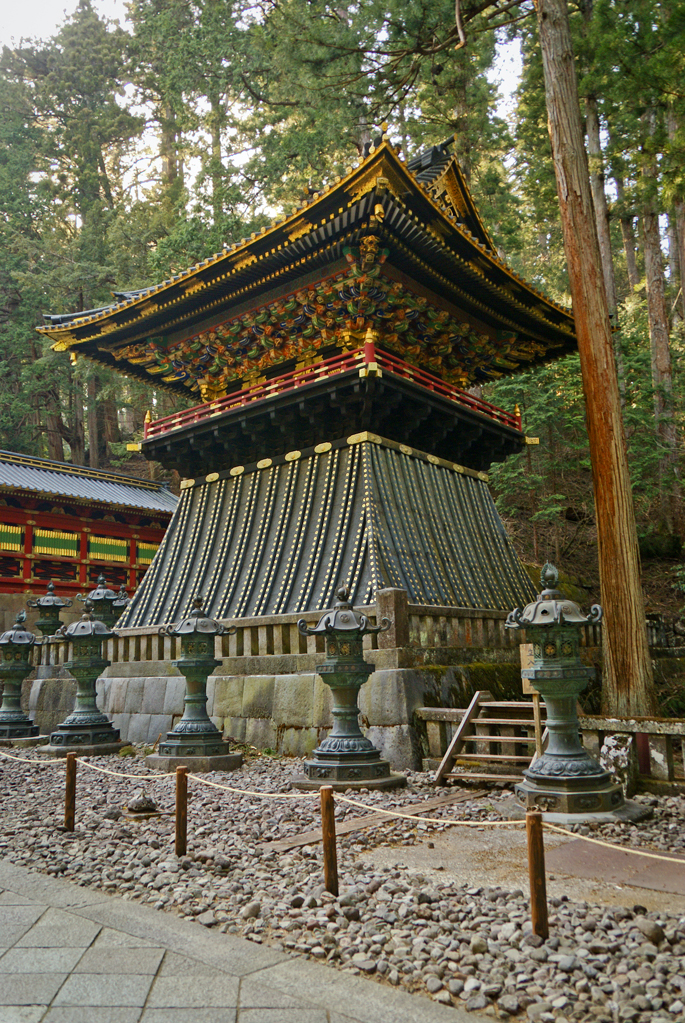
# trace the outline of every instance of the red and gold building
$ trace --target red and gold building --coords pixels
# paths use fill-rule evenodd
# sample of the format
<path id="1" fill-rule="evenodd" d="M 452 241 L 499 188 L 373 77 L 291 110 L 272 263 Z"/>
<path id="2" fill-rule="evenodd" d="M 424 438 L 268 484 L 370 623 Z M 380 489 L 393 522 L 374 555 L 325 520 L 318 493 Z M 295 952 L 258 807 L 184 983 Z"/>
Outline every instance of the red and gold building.
<path id="1" fill-rule="evenodd" d="M 199 400 L 195 408 L 147 425 L 142 454 L 182 473 L 181 499 L 164 544 L 120 624 L 125 627 L 154 627 L 187 612 L 200 594 L 210 616 L 234 619 L 315 611 L 331 605 L 337 585 L 348 584 L 357 603 L 369 603 L 382 588 L 402 588 L 416 605 L 503 609 L 527 602 L 532 587 L 507 537 L 487 487 L 487 468 L 526 445 L 517 410 L 504 411 L 475 396 L 472 387 L 575 350 L 573 315 L 528 284 L 504 262 L 477 211 L 450 144 L 434 147 L 405 164 L 386 140 L 354 169 L 307 200 L 295 213 L 152 288 L 118 294 L 109 308 L 48 316 L 44 331 L 58 350 L 80 355 Z"/>
<path id="2" fill-rule="evenodd" d="M 123 584 L 130 593 L 138 587 L 160 544 L 178 500 L 162 483 L 1 451 L 0 456 L 0 593 L 42 595 L 48 582 L 53 581 L 59 594 L 71 596 L 94 587 L 99 573 L 104 573 L 110 586 L 117 589 Z"/>

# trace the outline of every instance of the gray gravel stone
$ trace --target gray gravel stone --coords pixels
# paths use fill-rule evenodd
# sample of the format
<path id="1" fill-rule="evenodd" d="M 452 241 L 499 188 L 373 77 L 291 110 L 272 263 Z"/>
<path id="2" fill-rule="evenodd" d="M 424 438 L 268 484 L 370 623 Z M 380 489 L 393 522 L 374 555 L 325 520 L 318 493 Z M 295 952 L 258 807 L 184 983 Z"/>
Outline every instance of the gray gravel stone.
<path id="1" fill-rule="evenodd" d="M 324 892 L 321 847 L 311 845 L 276 854 L 267 843 L 313 829 L 321 823 L 315 799 L 261 801 L 244 795 L 195 787 L 187 856 L 173 856 L 173 829 L 167 816 L 128 822 L 104 817 L 104 812 L 128 803 L 135 790 L 145 786 L 162 812 L 174 810 L 174 780 L 150 774 L 141 757 L 127 759 L 126 772 L 140 775 L 140 782 L 92 775 L 80 768 L 76 832 L 61 832 L 61 808 L 47 770 L 2 763 L 0 802 L 4 810 L 0 853 L 13 861 L 101 891 L 114 893 L 260 943 L 432 997 L 436 1001 L 498 1016 L 523 1016 L 540 1023 L 679 1023 L 685 1015 L 685 917 L 622 906 L 603 907 L 550 898 L 550 939 L 532 934 L 527 896 L 522 892 L 461 884 L 403 868 L 379 868 L 360 859 L 358 853 L 377 844 L 416 842 L 416 825 L 405 821 L 339 837 L 340 898 Z M 653 800 L 654 819 L 639 827 L 607 825 L 589 830 L 614 843 L 685 853 L 685 798 L 673 796 Z M 275 793 L 287 791 L 296 763 L 263 756 L 228 777 L 210 775 L 208 780 Z M 398 807 L 435 794 L 425 775 L 410 775 L 408 789 L 391 793 L 365 792 L 360 798 L 369 807 Z M 458 815 L 474 820 L 497 820 L 497 794 L 460 803 Z M 336 815 L 348 820 L 369 812 L 337 802 Z M 116 770 L 119 765 L 103 758 L 100 765 Z M 440 825 L 427 825 L 421 832 L 439 831 Z"/>

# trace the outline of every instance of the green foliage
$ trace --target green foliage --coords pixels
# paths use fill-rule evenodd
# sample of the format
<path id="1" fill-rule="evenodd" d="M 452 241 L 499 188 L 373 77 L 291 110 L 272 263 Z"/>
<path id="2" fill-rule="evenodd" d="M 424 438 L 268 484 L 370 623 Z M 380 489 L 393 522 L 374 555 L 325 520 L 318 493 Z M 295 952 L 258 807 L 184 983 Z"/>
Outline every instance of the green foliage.
<path id="1" fill-rule="evenodd" d="M 248 3 L 241 0 L 130 0 L 130 30 L 119 29 L 100 18 L 88 0 L 81 0 L 52 39 L 4 50 L 0 62 L 0 246 L 0 445 L 75 460 L 100 459 L 122 468 L 132 464 L 125 442 L 140 438 L 146 408 L 165 415 L 184 401 L 55 353 L 34 333 L 44 311 L 67 312 L 111 302 L 111 290 L 143 287 L 184 269 L 297 207 L 304 193 L 324 187 L 382 137 L 382 123 L 407 159 L 424 147 L 455 135 L 455 149 L 485 222 L 507 262 L 523 276 L 559 302 L 569 300 L 536 25 L 525 3 L 496 12 L 491 4 L 460 4 L 468 42 L 460 47 L 449 0 L 333 5 L 323 0 Z M 665 484 L 661 442 L 656 440 L 649 327 L 644 287 L 629 285 L 625 224 L 639 240 L 639 217 L 647 200 L 685 233 L 685 89 L 682 76 L 685 29 L 685 1 L 664 7 L 651 0 L 621 5 L 608 0 L 571 7 L 581 95 L 597 100 L 607 167 L 613 251 L 619 286 L 625 421 L 639 530 L 643 543 L 661 542 L 657 514 Z M 497 500 L 527 560 L 575 560 L 595 545 L 592 485 L 579 360 L 574 356 L 487 386 L 487 397 L 507 409 L 519 404 L 527 433 L 541 442 L 491 469 Z M 524 62 L 513 126 L 498 116 L 496 91 L 488 79 L 503 32 L 520 42 Z M 680 268 L 671 249 L 664 281 L 669 305 L 674 417 L 682 435 L 683 397 L 680 385 L 685 332 Z M 643 273 L 642 246 L 637 246 L 637 272 Z M 655 110 L 651 131 L 643 115 Z M 672 473 L 682 471 L 680 449 Z M 656 162 L 656 176 L 643 173 Z"/>

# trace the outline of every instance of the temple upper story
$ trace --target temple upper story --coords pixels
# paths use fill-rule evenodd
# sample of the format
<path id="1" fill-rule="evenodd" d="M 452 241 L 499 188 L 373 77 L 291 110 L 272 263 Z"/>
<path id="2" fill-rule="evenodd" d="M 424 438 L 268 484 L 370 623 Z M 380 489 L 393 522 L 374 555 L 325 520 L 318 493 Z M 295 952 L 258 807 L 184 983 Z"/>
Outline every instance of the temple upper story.
<path id="1" fill-rule="evenodd" d="M 295 213 L 156 286 L 133 292 L 117 292 L 110 307 L 50 316 L 39 330 L 53 339 L 55 349 L 80 354 L 151 383 L 209 402 L 333 355 L 360 348 L 371 330 L 377 348 L 436 376 L 448 385 L 463 389 L 571 351 L 576 346 L 572 314 L 528 284 L 501 259 L 479 215 L 458 164 L 445 143 L 405 164 L 387 140 L 344 177 L 307 199 Z"/>

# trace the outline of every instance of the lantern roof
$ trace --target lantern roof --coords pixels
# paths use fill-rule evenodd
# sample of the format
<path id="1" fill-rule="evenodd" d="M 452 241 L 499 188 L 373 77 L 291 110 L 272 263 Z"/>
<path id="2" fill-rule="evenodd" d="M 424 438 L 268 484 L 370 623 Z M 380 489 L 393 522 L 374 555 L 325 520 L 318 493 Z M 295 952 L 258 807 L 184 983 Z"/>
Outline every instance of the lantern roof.
<path id="1" fill-rule="evenodd" d="M 16 615 L 14 627 L 0 635 L 0 644 L 12 644 L 32 646 L 35 642 L 35 635 L 25 628 L 26 614 L 25 610 L 20 610 Z"/>
<path id="2" fill-rule="evenodd" d="M 598 623 L 602 617 L 602 608 L 598 605 L 593 605 L 588 616 L 582 613 L 577 603 L 565 597 L 557 588 L 559 573 L 555 566 L 547 562 L 543 567 L 541 574 L 542 591 L 534 602 L 527 605 L 522 612 L 519 607 L 510 612 L 505 624 L 507 628 L 521 628 L 560 625 L 581 625 Z"/>

